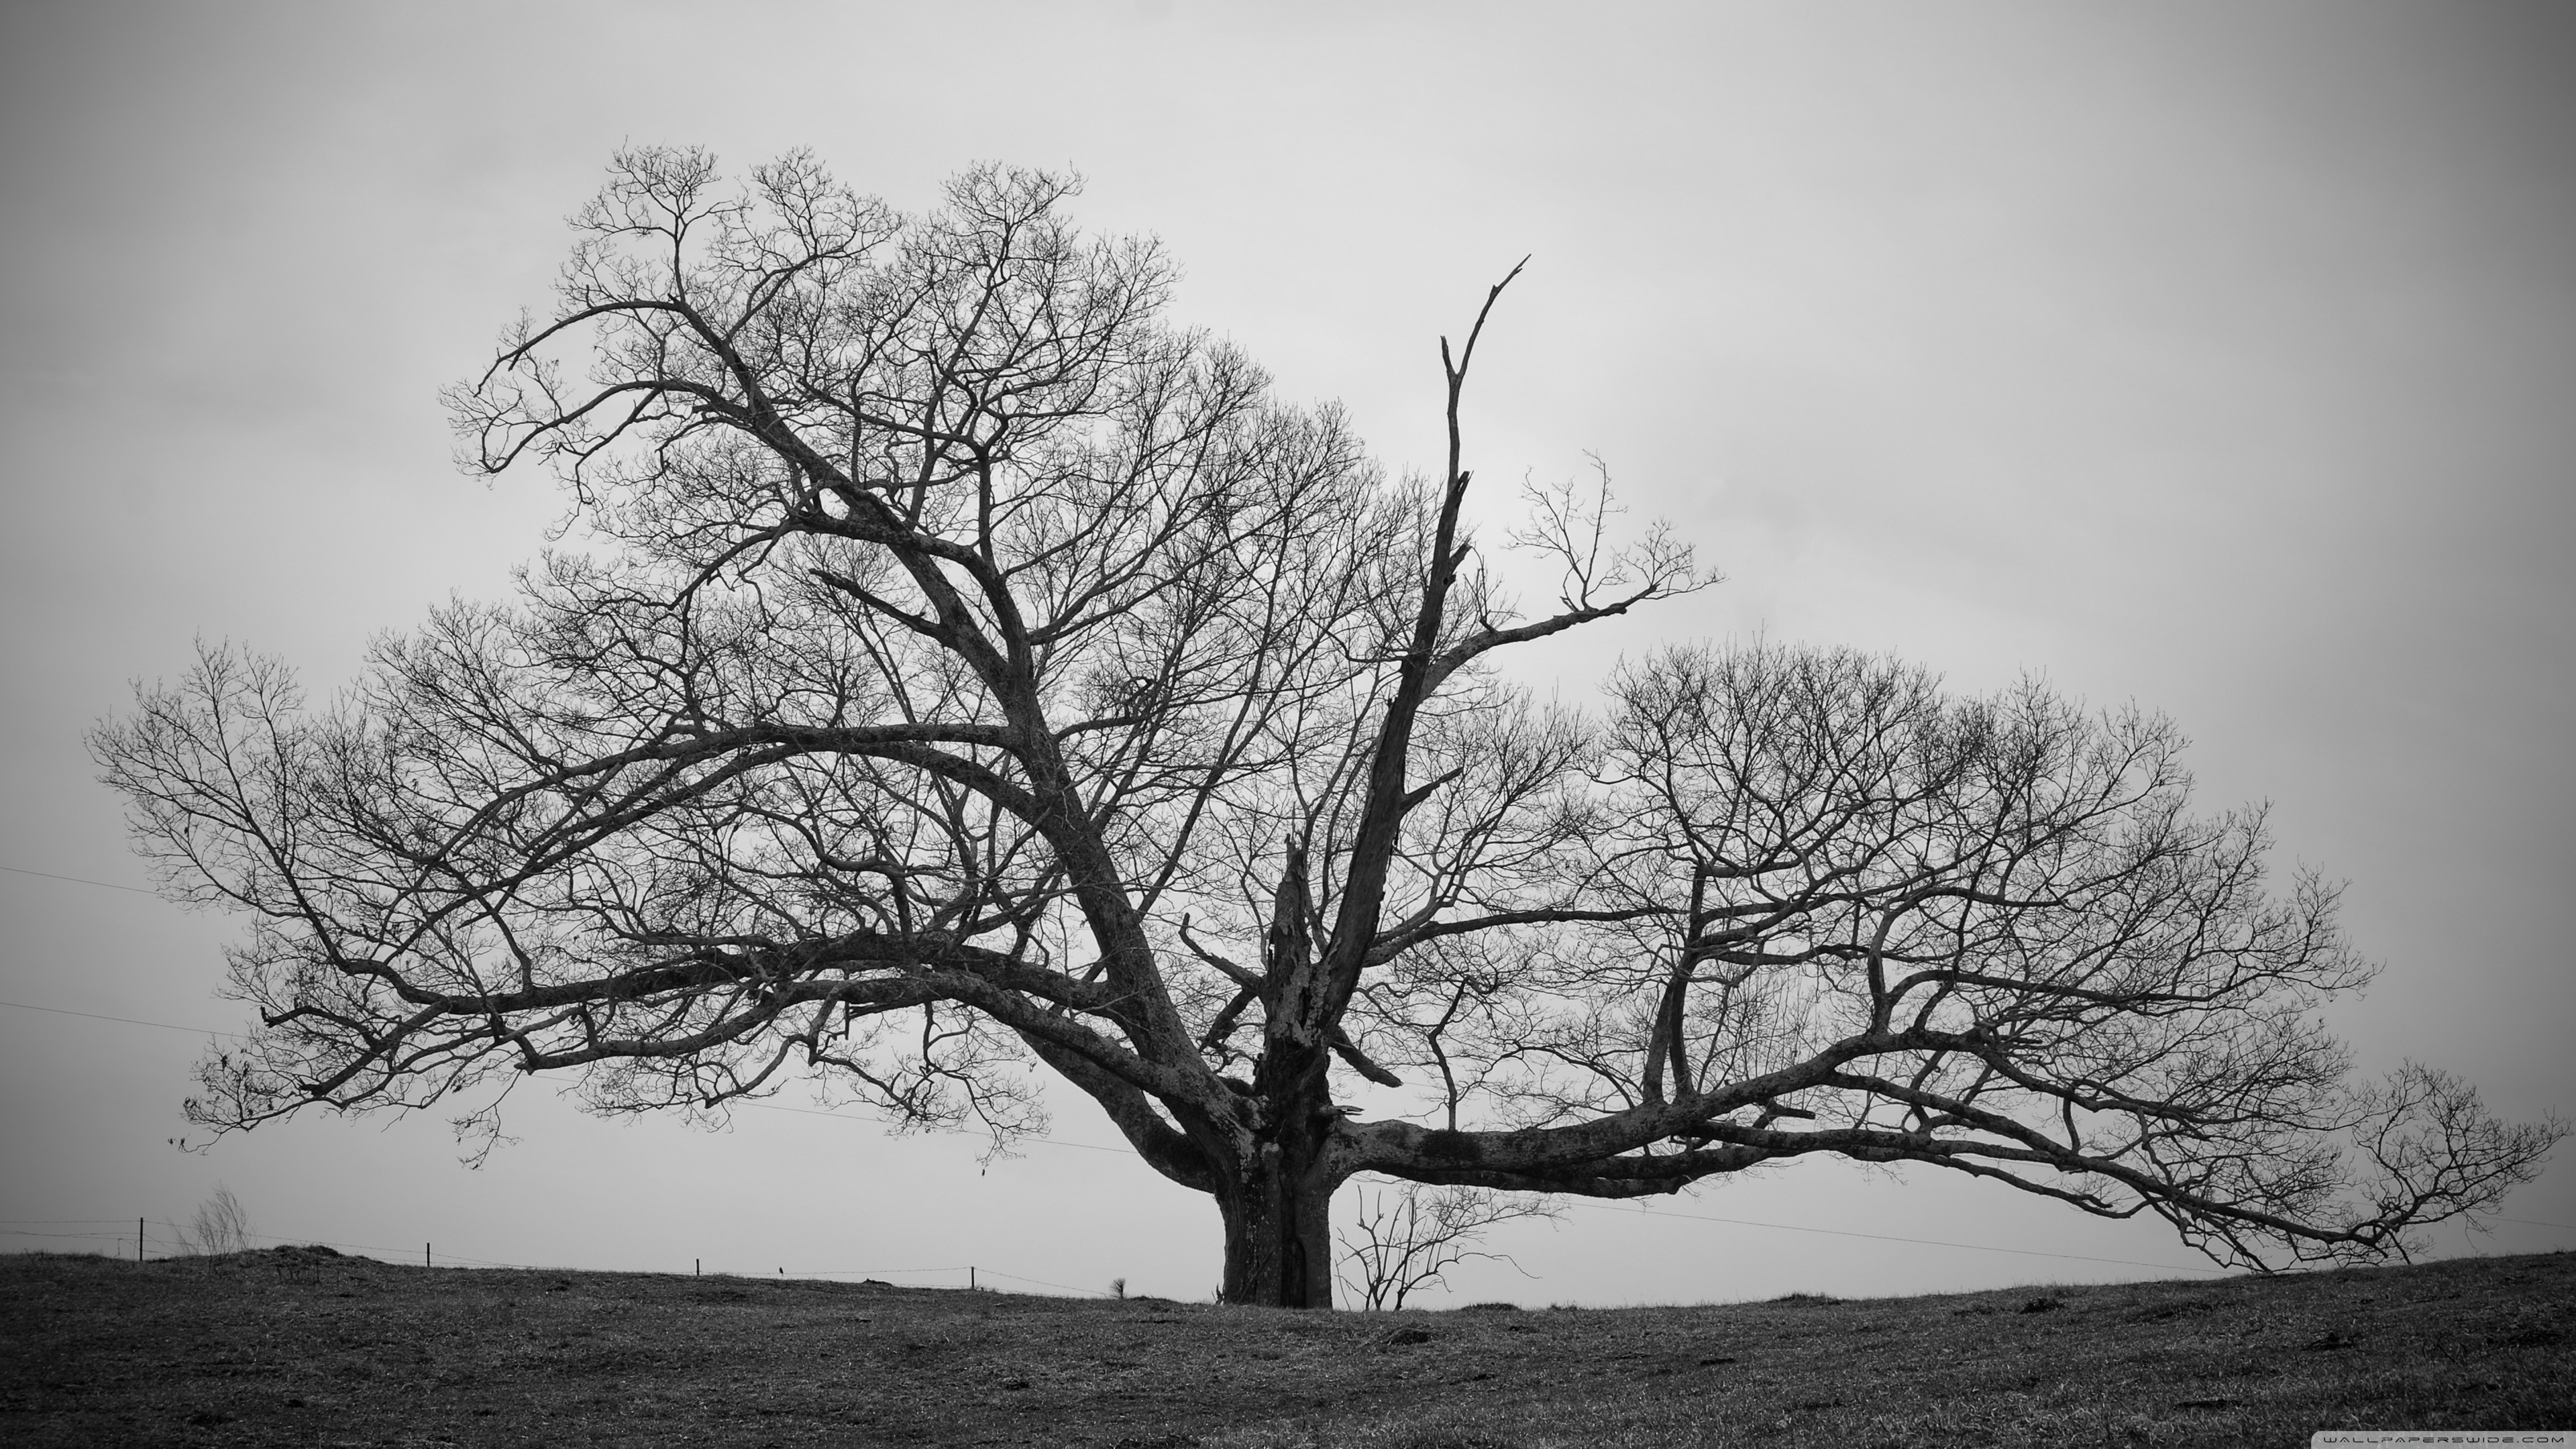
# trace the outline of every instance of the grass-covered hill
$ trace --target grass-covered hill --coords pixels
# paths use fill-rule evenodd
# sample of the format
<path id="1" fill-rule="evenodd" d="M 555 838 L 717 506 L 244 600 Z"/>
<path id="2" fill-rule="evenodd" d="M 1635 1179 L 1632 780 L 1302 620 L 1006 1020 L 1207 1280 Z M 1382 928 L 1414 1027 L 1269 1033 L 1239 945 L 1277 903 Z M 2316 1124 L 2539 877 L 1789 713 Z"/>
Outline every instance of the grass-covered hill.
<path id="1" fill-rule="evenodd" d="M 1088 1301 L 805 1281 L 405 1267 L 304 1248 L 142 1264 L 73 1255 L 0 1256 L 0 1441 L 13 1445 L 1034 1445 L 1539 1449 L 1548 1446 L 2304 1445 L 2317 1428 L 2576 1428 L 2576 1253 L 2255 1279 L 2048 1288 L 1862 1301 L 1810 1298 L 1710 1307 L 1301 1314 L 1141 1300 Z"/>

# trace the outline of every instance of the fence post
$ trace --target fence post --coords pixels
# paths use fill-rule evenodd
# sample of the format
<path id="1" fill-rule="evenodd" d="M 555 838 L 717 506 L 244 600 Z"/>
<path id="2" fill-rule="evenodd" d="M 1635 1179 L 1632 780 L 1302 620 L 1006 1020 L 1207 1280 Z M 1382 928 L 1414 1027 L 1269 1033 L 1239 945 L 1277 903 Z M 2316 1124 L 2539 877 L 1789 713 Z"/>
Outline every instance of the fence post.
<path id="1" fill-rule="evenodd" d="M 977 1287 L 976 1276 L 976 1270 L 974 1266 L 970 1264 L 970 1291 L 976 1291 Z"/>
<path id="2" fill-rule="evenodd" d="M 702 1276 L 702 1258 L 693 1259 L 693 1276 Z"/>
<path id="3" fill-rule="evenodd" d="M 139 1265 L 145 1261 L 145 1238 L 144 1234 L 145 1222 L 144 1218 L 138 1217 L 138 1230 L 137 1234 L 138 1254 L 137 1260 Z"/>
<path id="4" fill-rule="evenodd" d="M 432 1267 L 431 1258 L 431 1243 L 424 1242 L 424 1268 Z"/>

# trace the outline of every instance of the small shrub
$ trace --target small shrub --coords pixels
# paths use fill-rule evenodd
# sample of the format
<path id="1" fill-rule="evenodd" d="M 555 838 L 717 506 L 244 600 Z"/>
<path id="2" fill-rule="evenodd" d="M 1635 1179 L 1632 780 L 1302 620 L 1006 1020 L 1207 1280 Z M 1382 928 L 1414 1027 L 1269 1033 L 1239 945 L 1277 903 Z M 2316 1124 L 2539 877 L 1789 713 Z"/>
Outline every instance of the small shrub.
<path id="1" fill-rule="evenodd" d="M 198 1207 L 189 1226 L 178 1231 L 182 1252 L 192 1255 L 213 1255 L 246 1251 L 251 1248 L 249 1222 L 245 1209 L 228 1187 L 219 1184 L 214 1194 Z"/>

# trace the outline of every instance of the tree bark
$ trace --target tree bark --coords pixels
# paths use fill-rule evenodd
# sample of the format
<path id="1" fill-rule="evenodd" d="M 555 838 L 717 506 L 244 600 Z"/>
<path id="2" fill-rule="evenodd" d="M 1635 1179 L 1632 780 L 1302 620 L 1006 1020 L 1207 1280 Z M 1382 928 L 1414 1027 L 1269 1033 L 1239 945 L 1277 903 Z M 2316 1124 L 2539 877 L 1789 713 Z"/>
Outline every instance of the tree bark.
<path id="1" fill-rule="evenodd" d="M 1331 1308 L 1332 1268 L 1329 1205 L 1336 1182 L 1309 1143 L 1266 1142 L 1241 1175 L 1224 1180 L 1216 1194 L 1225 1230 L 1225 1262 L 1221 1296 L 1226 1303 L 1291 1308 Z"/>

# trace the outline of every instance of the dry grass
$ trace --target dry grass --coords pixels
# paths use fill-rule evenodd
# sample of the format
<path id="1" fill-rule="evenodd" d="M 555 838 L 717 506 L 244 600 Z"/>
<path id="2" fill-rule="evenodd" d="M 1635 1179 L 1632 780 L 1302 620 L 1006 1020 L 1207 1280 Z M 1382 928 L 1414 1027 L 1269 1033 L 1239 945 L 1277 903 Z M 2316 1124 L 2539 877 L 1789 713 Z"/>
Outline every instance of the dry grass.
<path id="1" fill-rule="evenodd" d="M 46 1254 L 0 1257 L 0 1440 L 13 1444 L 908 1445 L 1046 1444 L 1223 1449 L 1549 1449 L 1553 1446 L 2302 1445 L 2318 1427 L 2576 1428 L 2576 1253 L 2277 1278 L 2094 1286 L 1849 1302 L 1808 1298 L 1700 1308 L 1306 1314 L 1139 1301 L 1080 1301 L 778 1280 L 420 1268 L 284 1250 L 148 1264 Z"/>

